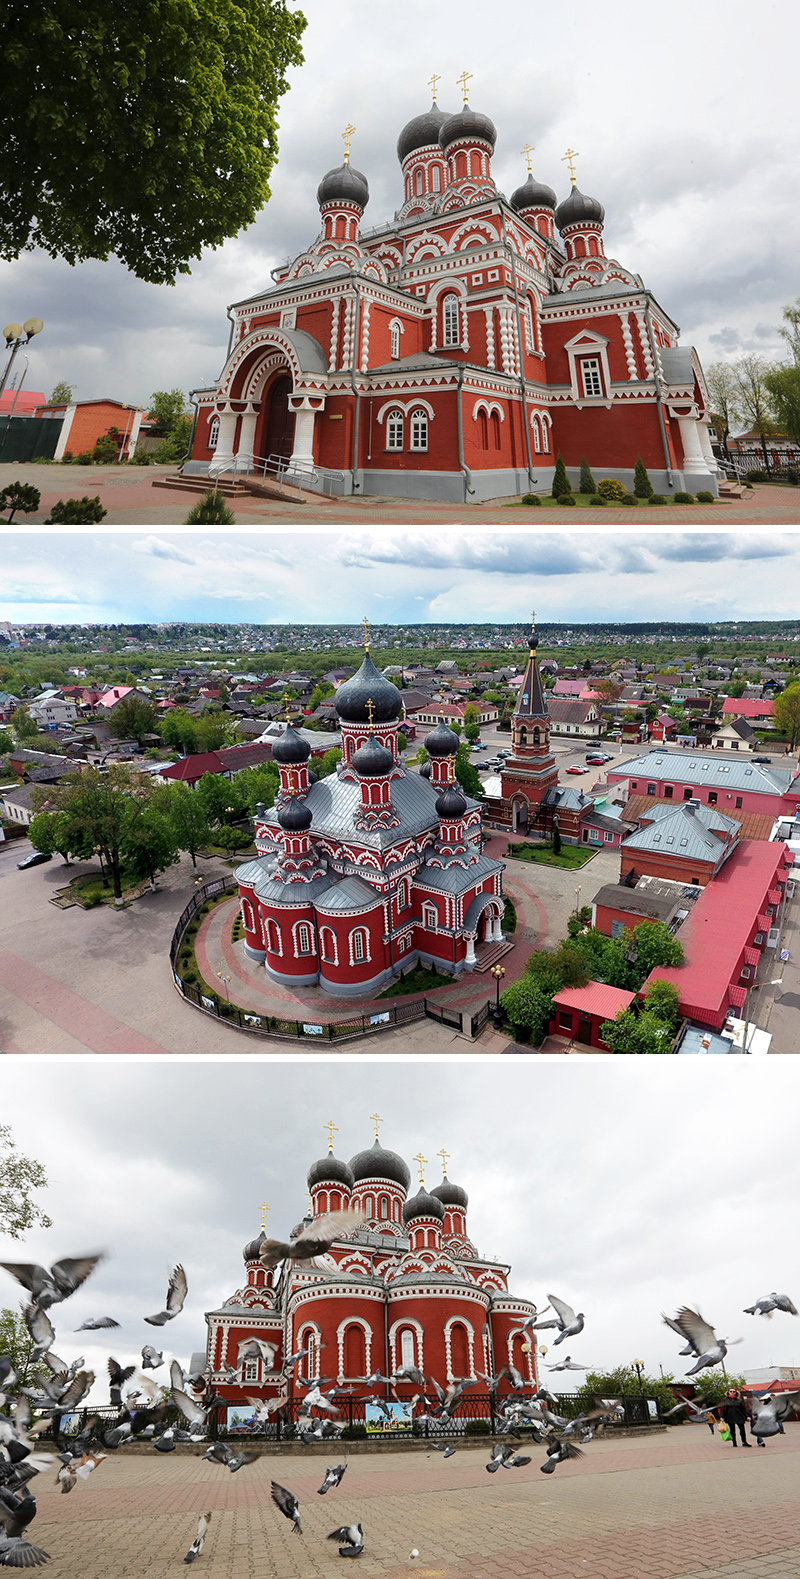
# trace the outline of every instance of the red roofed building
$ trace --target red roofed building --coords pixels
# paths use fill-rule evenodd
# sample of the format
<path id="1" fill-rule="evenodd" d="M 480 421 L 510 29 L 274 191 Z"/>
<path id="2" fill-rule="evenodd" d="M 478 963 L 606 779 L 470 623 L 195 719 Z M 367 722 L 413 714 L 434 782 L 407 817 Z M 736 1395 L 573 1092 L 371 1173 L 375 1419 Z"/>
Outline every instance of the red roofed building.
<path id="1" fill-rule="evenodd" d="M 614 1019 L 635 1001 L 636 993 L 591 980 L 581 988 L 565 988 L 554 996 L 555 1015 L 549 1026 L 549 1034 L 578 1042 L 599 1051 L 609 1051 L 600 1034 L 600 1026 L 606 1021 Z"/>
<path id="2" fill-rule="evenodd" d="M 774 718 L 774 702 L 766 699 L 756 700 L 726 697 L 722 702 L 721 709 L 723 718 L 741 718 L 770 725 Z"/>
<path id="3" fill-rule="evenodd" d="M 147 414 L 139 407 L 133 407 L 115 399 L 99 399 L 74 402 L 70 404 L 43 404 L 35 408 L 34 416 L 63 420 L 54 458 L 60 461 L 67 452 L 77 455 L 93 449 L 98 440 L 112 430 L 118 432 L 120 442 L 119 459 L 130 458 L 134 453 L 142 424 Z"/>
<path id="4" fill-rule="evenodd" d="M 650 724 L 650 737 L 652 741 L 666 743 L 673 740 L 677 731 L 677 722 L 667 714 L 661 714 Z"/>
<path id="5" fill-rule="evenodd" d="M 775 917 L 793 855 L 781 842 L 741 841 L 716 877 L 704 889 L 677 935 L 686 956 L 679 967 L 657 967 L 647 980 L 668 980 L 678 988 L 681 1015 L 703 1026 L 722 1028 L 731 1010 L 744 1007 L 748 986 L 755 980 L 757 961 Z"/>

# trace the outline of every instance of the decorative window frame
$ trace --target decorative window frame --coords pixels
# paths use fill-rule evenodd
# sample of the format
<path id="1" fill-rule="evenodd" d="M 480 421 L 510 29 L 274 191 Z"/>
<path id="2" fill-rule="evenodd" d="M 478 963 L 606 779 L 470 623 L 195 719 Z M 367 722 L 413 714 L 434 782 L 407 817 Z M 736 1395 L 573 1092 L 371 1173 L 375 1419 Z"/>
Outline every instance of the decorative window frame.
<path id="1" fill-rule="evenodd" d="M 450 250 L 454 252 L 468 250 L 466 245 L 473 236 L 481 235 L 481 245 L 498 245 L 500 238 L 498 231 L 489 221 L 473 219 L 463 223 L 452 235 L 450 241 Z"/>
<path id="2" fill-rule="evenodd" d="M 422 922 L 423 926 L 426 930 L 437 931 L 439 926 L 439 918 L 438 909 L 432 901 L 425 901 L 422 906 Z"/>
<path id="3" fill-rule="evenodd" d="M 405 443 L 405 415 L 401 407 L 393 406 L 388 414 L 385 433 L 385 451 L 393 453 L 403 452 Z"/>
<path id="4" fill-rule="evenodd" d="M 481 410 L 485 411 L 488 419 L 494 414 L 498 415 L 501 422 L 505 422 L 505 412 L 501 403 L 496 401 L 488 401 L 480 397 L 474 404 L 472 413 L 473 421 L 477 423 L 478 415 Z"/>
<path id="5" fill-rule="evenodd" d="M 252 905 L 249 899 L 242 897 L 240 902 L 240 906 L 243 924 L 246 931 L 253 933 L 255 930 L 255 923 L 253 909 Z"/>
<path id="6" fill-rule="evenodd" d="M 608 356 L 608 339 L 589 330 L 584 330 L 566 343 L 565 348 L 569 361 L 571 398 L 579 410 L 586 406 L 604 406 L 610 409 L 613 403 L 611 377 Z M 604 393 L 594 396 L 586 396 L 583 391 L 580 361 L 587 356 L 595 358 L 600 362 L 600 375 Z"/>
<path id="7" fill-rule="evenodd" d="M 535 435 L 535 427 L 538 422 L 541 428 L 542 452 L 546 454 L 552 454 L 551 434 L 552 430 L 552 420 L 548 412 L 540 409 L 534 409 L 530 415 L 529 421 Z"/>
<path id="8" fill-rule="evenodd" d="M 337 1341 L 339 1372 L 337 1381 L 341 1384 L 348 1378 L 344 1368 L 344 1356 L 345 1336 L 347 1328 L 353 1326 L 361 1326 L 365 1336 L 365 1374 L 369 1376 L 372 1372 L 372 1360 L 371 1355 L 373 1334 L 371 1326 L 366 1319 L 351 1314 L 344 1318 L 337 1330 Z"/>
<path id="9" fill-rule="evenodd" d="M 294 330 L 296 327 L 297 308 L 284 309 L 281 313 L 280 324 L 281 329 L 289 329 Z"/>
<path id="10" fill-rule="evenodd" d="M 506 1337 L 508 1357 L 507 1361 L 508 1365 L 517 1368 L 514 1356 L 514 1339 L 521 1336 L 520 1328 L 516 1327 L 508 1332 Z M 533 1343 L 524 1355 L 524 1360 L 526 1364 L 531 1385 L 535 1385 L 536 1380 L 533 1365 L 534 1348 Z"/>
<path id="11" fill-rule="evenodd" d="M 534 452 L 538 454 L 542 452 L 540 420 L 538 414 L 532 414 L 531 423 Z"/>
<path id="12" fill-rule="evenodd" d="M 306 919 L 295 921 L 292 926 L 292 937 L 295 958 L 313 957 L 316 952 L 313 945 L 313 932 L 312 923 Z M 300 944 L 300 937 L 301 929 L 305 929 L 309 940 L 309 947 L 303 948 Z"/>
<path id="13" fill-rule="evenodd" d="M 209 426 L 207 447 L 213 451 L 215 451 L 218 445 L 220 425 L 220 417 L 215 414 Z"/>
<path id="14" fill-rule="evenodd" d="M 429 419 L 427 411 L 422 405 L 416 405 L 409 416 L 409 451 L 415 453 L 428 453 L 428 429 Z"/>
<path id="15" fill-rule="evenodd" d="M 327 923 L 321 925 L 319 929 L 320 955 L 322 962 L 338 966 L 339 962 L 338 949 L 338 940 L 334 928 Z M 330 934 L 333 944 L 332 952 L 327 952 L 326 934 Z"/>
<path id="16" fill-rule="evenodd" d="M 389 400 L 382 405 L 376 414 L 376 421 L 381 425 L 389 413 L 396 410 L 402 413 L 404 417 L 408 416 L 413 410 L 420 409 L 424 410 L 431 421 L 435 419 L 435 411 L 432 405 L 424 399 L 417 399 L 404 402 L 397 400 Z"/>
<path id="17" fill-rule="evenodd" d="M 298 1349 L 306 1348 L 309 1336 L 314 1339 L 313 1369 L 308 1369 L 303 1372 L 314 1382 L 320 1378 L 321 1349 L 322 1345 L 322 1331 L 318 1324 L 312 1320 L 304 1319 L 296 1330 L 295 1337 Z"/>
<path id="18" fill-rule="evenodd" d="M 424 1328 L 418 1320 L 407 1315 L 399 1318 L 392 1325 L 389 1330 L 389 1350 L 391 1367 L 393 1374 L 399 1367 L 400 1361 L 398 1353 L 398 1337 L 402 1328 L 411 1328 L 416 1335 L 417 1358 L 415 1362 L 420 1370 L 424 1372 Z"/>
<path id="19" fill-rule="evenodd" d="M 264 926 L 264 936 L 267 952 L 283 957 L 283 943 L 282 930 L 277 920 L 270 916 L 265 919 Z M 273 937 L 277 938 L 277 947 L 273 947 Z M 274 933 L 270 930 L 274 927 Z"/>
<path id="20" fill-rule="evenodd" d="M 462 324 L 461 301 L 457 292 L 449 291 L 443 296 L 442 305 L 442 349 L 457 349 L 462 347 Z"/>
<path id="21" fill-rule="evenodd" d="M 390 340 L 390 355 L 392 360 L 398 360 L 400 356 L 400 338 L 404 333 L 404 326 L 400 319 L 396 317 L 389 322 Z"/>
<path id="22" fill-rule="evenodd" d="M 472 1324 L 467 1317 L 461 1314 L 457 1314 L 447 1319 L 444 1329 L 444 1334 L 446 1361 L 446 1378 L 448 1382 L 455 1380 L 452 1364 L 451 1339 L 452 1329 L 454 1325 L 458 1324 L 464 1327 L 467 1333 L 469 1356 L 469 1378 L 475 1380 L 475 1333 Z"/>
<path id="23" fill-rule="evenodd" d="M 348 946 L 350 965 L 356 965 L 371 962 L 371 957 L 369 929 L 362 924 L 351 929 L 348 935 Z M 364 952 L 360 957 L 355 954 L 355 940 L 360 935 L 364 941 Z"/>

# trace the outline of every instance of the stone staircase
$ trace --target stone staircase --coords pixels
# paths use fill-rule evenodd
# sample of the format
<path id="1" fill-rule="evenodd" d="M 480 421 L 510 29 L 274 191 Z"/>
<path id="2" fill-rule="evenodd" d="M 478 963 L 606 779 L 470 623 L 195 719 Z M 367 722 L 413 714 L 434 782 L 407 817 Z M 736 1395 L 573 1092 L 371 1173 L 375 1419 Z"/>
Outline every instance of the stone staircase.
<path id="1" fill-rule="evenodd" d="M 475 973 L 483 973 L 489 970 L 514 948 L 514 943 L 505 939 L 504 941 L 481 945 L 475 965 L 473 969 Z"/>
<path id="2" fill-rule="evenodd" d="M 743 484 L 727 479 L 720 479 L 718 485 L 719 499 L 742 499 L 748 491 Z"/>
<path id="3" fill-rule="evenodd" d="M 281 485 L 269 478 L 247 480 L 243 478 L 228 480 L 221 478 L 218 483 L 216 491 L 226 499 L 257 497 L 278 501 L 291 505 L 321 505 L 328 506 L 339 501 L 330 496 Z M 213 482 L 208 477 L 175 475 L 152 480 L 152 486 L 202 497 L 214 487 Z"/>

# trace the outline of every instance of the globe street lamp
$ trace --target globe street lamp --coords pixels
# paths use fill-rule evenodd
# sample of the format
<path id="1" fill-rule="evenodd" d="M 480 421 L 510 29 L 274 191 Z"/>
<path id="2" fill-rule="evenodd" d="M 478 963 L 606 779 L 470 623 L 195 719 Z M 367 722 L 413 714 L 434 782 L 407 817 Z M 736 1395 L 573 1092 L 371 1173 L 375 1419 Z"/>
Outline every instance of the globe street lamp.
<path id="1" fill-rule="evenodd" d="M 500 1005 L 500 984 L 505 975 L 505 968 L 498 964 L 492 967 L 490 974 L 494 977 L 496 984 L 496 1004 L 493 1013 L 493 1024 L 495 1029 L 499 1029 L 502 1027 L 503 1017 Z"/>
<path id="2" fill-rule="evenodd" d="M 230 1003 L 230 999 L 229 995 L 228 986 L 232 978 L 230 975 L 224 975 L 217 971 L 217 979 L 223 983 L 225 990 L 225 994 L 227 1002 Z"/>
<path id="3" fill-rule="evenodd" d="M 21 347 L 28 344 L 32 338 L 42 330 L 44 326 L 43 321 L 38 318 L 29 318 L 23 325 L 13 322 L 6 325 L 2 332 L 6 346 L 6 351 L 10 350 L 10 354 L 0 382 L 0 396 L 4 390 L 16 356 Z"/>
<path id="4" fill-rule="evenodd" d="M 640 1360 L 636 1359 L 631 1362 L 636 1372 L 643 1405 L 645 1404 L 645 1398 L 642 1381 L 642 1376 L 644 1368 L 644 1363 Z"/>

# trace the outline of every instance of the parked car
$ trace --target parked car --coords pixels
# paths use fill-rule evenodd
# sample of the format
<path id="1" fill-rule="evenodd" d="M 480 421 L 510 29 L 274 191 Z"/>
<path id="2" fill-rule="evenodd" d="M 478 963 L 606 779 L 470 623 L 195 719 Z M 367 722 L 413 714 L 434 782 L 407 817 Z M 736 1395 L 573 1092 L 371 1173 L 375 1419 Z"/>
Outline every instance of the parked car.
<path id="1" fill-rule="evenodd" d="M 612 760 L 613 754 L 603 752 L 596 749 L 586 753 L 586 762 L 599 762 L 603 763 Z"/>
<path id="2" fill-rule="evenodd" d="M 589 769 L 585 766 L 581 765 L 574 765 L 567 768 L 566 773 L 574 775 L 580 775 L 585 774 Z"/>
<path id="3" fill-rule="evenodd" d="M 607 758 L 602 755 L 587 755 L 586 759 L 585 759 L 588 766 L 602 766 L 606 762 Z"/>
<path id="4" fill-rule="evenodd" d="M 23 870 L 48 862 L 53 858 L 50 854 L 34 851 L 17 863 L 18 869 Z"/>
<path id="5" fill-rule="evenodd" d="M 771 765 L 771 757 L 764 755 L 757 755 L 752 758 L 755 763 Z"/>

